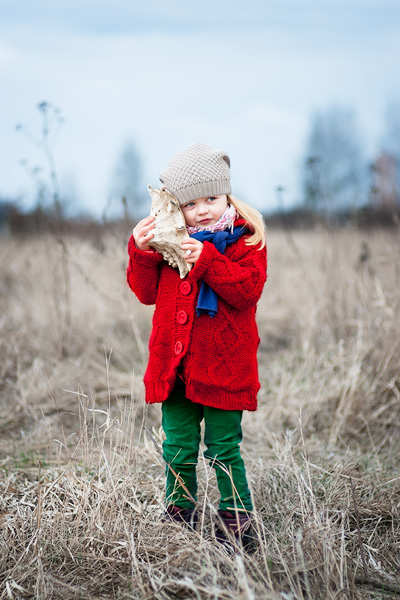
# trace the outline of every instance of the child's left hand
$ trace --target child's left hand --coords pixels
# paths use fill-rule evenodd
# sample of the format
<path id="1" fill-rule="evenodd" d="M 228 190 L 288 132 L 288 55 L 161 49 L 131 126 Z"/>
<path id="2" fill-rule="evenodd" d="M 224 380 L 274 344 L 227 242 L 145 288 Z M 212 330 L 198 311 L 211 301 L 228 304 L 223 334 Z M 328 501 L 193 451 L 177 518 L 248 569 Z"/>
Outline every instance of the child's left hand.
<path id="1" fill-rule="evenodd" d="M 188 237 L 182 242 L 181 247 L 183 251 L 185 262 L 195 264 L 199 258 L 203 248 L 203 243 L 193 238 Z"/>

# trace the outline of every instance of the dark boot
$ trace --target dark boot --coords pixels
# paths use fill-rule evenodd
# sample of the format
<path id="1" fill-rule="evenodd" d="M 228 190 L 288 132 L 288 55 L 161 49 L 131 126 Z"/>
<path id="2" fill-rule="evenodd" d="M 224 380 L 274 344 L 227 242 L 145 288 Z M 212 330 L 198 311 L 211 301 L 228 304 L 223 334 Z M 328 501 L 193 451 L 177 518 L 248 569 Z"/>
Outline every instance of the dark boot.
<path id="1" fill-rule="evenodd" d="M 233 513 L 229 511 L 219 510 L 218 515 L 215 520 L 217 526 L 215 530 L 215 536 L 218 542 L 224 545 L 230 549 L 234 549 L 235 546 L 240 547 L 248 551 L 253 547 L 253 540 L 250 516 L 246 513 L 242 512 Z"/>
<path id="2" fill-rule="evenodd" d="M 196 510 L 194 509 L 183 508 L 172 504 L 167 507 L 165 515 L 163 520 L 171 520 L 180 523 L 189 528 L 196 529 L 196 525 L 198 520 L 198 515 Z"/>

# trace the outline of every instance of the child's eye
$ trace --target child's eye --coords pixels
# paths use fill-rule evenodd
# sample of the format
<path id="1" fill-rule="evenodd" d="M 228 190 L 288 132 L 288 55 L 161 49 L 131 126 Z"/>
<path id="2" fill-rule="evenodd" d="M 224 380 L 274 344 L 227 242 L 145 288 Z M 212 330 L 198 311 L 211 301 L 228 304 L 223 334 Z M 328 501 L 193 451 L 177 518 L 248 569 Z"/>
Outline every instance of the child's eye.
<path id="1" fill-rule="evenodd" d="M 184 208 L 192 207 L 196 204 L 194 202 L 190 202 L 186 204 L 181 207 Z"/>
<path id="2" fill-rule="evenodd" d="M 213 197 L 208 197 L 208 200 L 212 201 L 216 199 L 216 197 L 212 196 Z"/>

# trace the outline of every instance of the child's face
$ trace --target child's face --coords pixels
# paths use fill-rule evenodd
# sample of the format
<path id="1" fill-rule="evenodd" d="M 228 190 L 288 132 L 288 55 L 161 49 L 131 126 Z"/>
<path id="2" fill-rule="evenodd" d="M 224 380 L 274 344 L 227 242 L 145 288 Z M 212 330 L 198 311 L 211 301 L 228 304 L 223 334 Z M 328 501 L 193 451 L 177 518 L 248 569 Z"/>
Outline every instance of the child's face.
<path id="1" fill-rule="evenodd" d="M 227 195 L 220 195 L 201 198 L 193 200 L 181 206 L 181 207 L 187 226 L 192 227 L 198 226 L 203 227 L 209 227 L 215 224 L 224 213 L 228 205 Z"/>

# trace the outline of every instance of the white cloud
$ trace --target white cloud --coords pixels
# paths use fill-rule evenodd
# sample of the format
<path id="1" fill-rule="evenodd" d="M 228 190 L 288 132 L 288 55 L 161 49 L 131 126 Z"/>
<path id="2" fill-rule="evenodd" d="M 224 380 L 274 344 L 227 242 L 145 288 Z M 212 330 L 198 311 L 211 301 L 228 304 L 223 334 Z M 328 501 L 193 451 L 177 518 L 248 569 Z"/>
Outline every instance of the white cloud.
<path id="1" fill-rule="evenodd" d="M 5 44 L 0 42 L 0 69 L 4 69 L 9 67 L 15 64 L 20 58 L 20 54 L 14 46 L 10 44 Z"/>

